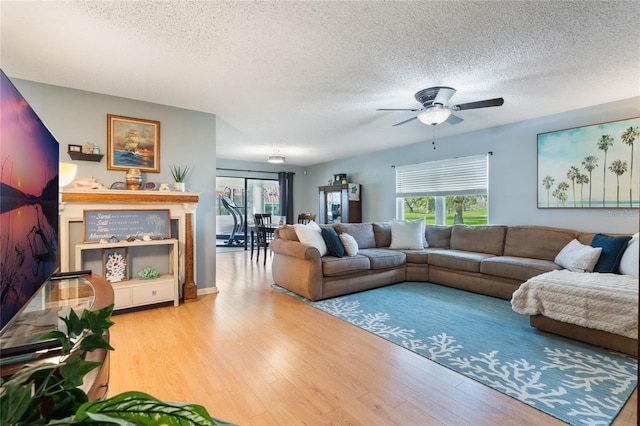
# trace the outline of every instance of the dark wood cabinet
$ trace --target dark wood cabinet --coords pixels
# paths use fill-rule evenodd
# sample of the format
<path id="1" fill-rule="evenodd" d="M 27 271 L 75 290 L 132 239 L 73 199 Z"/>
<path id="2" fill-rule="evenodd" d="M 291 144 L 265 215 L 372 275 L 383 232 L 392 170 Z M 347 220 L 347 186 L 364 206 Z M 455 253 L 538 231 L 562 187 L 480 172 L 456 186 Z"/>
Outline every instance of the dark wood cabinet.
<path id="1" fill-rule="evenodd" d="M 324 224 L 341 223 L 362 223 L 361 204 L 361 192 L 359 184 L 345 184 L 341 185 L 319 186 L 319 214 L 318 223 Z"/>

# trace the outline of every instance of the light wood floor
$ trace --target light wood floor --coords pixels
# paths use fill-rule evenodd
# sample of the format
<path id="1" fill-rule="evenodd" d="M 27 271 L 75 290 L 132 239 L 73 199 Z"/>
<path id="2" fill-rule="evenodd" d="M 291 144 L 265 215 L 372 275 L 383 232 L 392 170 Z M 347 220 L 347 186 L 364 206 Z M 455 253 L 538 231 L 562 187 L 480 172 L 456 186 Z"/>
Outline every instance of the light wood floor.
<path id="1" fill-rule="evenodd" d="M 559 425 L 563 422 L 478 383 L 272 289 L 270 268 L 251 261 L 247 252 L 217 253 L 217 285 L 221 293 L 202 296 L 176 308 L 169 306 L 113 316 L 115 323 L 111 330 L 112 352 L 110 396 L 129 390 L 143 391 L 165 400 L 197 403 L 205 406 L 213 416 L 244 425 L 511 425 Z M 613 425 L 637 425 L 637 389 Z"/>

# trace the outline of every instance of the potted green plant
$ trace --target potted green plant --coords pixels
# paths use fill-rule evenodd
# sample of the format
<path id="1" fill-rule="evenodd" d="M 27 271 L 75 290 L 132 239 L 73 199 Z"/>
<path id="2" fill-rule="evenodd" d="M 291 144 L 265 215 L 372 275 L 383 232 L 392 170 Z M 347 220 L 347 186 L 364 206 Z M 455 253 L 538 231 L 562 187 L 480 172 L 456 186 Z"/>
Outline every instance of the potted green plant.
<path id="1" fill-rule="evenodd" d="M 89 401 L 87 395 L 81 388 L 84 376 L 93 369 L 98 367 L 103 363 L 84 360 L 83 354 L 98 349 L 114 350 L 104 338 L 106 330 L 114 323 L 110 319 L 113 305 L 94 311 L 85 310 L 80 318 L 72 309 L 68 317 L 59 317 L 64 322 L 66 330 L 47 333 L 42 339 L 53 338 L 59 340 L 62 346 L 60 362 L 43 362 L 25 366 L 6 380 L 0 379 L 0 425 L 74 425 L 78 424 L 125 425 L 184 425 L 227 426 L 233 424 L 211 417 L 201 405 L 164 402 L 144 393 L 135 391 L 125 392 L 104 400 Z"/>
<path id="2" fill-rule="evenodd" d="M 182 166 L 170 165 L 169 167 L 175 182 L 175 186 L 174 187 L 176 190 L 184 192 L 186 188 L 185 180 L 187 175 L 189 171 L 189 166 Z"/>

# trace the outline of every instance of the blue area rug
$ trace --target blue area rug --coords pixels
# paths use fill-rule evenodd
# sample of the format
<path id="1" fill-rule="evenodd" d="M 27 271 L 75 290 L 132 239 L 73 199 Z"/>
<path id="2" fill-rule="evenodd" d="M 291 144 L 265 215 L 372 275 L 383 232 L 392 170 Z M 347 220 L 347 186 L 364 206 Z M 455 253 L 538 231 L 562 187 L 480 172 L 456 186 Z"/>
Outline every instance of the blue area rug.
<path id="1" fill-rule="evenodd" d="M 280 288 L 314 307 L 388 340 L 564 421 L 576 425 L 607 425 L 611 424 L 637 385 L 638 360 L 622 354 L 536 330 L 529 325 L 529 317 L 513 312 L 509 301 L 489 297 L 434 284 L 408 282 L 317 302 L 312 302 Z"/>

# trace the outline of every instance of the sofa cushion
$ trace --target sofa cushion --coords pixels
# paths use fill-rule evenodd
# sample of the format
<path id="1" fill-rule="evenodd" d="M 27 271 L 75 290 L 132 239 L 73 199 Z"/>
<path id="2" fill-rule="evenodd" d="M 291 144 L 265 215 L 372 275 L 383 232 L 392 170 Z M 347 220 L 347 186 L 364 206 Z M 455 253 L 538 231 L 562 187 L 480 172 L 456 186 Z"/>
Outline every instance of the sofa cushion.
<path id="1" fill-rule="evenodd" d="M 341 223 L 332 225 L 338 234 L 347 233 L 355 238 L 360 249 L 367 248 L 372 248 L 376 247 L 375 237 L 372 223 Z"/>
<path id="2" fill-rule="evenodd" d="M 429 265 L 433 265 L 458 271 L 479 273 L 482 260 L 495 256 L 493 254 L 472 252 L 451 249 L 449 250 L 442 250 L 429 253 L 428 257 Z"/>
<path id="3" fill-rule="evenodd" d="M 340 233 L 339 237 L 345 249 L 345 254 L 348 256 L 355 256 L 357 253 L 359 248 L 357 242 L 354 237 L 346 233 Z"/>
<path id="4" fill-rule="evenodd" d="M 444 249 L 428 247 L 430 248 L 426 248 L 418 250 L 399 250 L 406 254 L 406 262 L 416 264 L 428 264 L 428 258 L 429 254 L 435 251 L 440 251 Z"/>
<path id="5" fill-rule="evenodd" d="M 623 254 L 620 264 L 619 271 L 620 274 L 629 275 L 639 278 L 639 257 L 640 237 L 640 233 L 636 233 L 628 243 L 627 248 Z"/>
<path id="6" fill-rule="evenodd" d="M 321 230 L 321 234 L 325 242 L 327 249 L 329 255 L 341 258 L 345 255 L 345 250 L 343 245 L 338 235 L 334 229 L 330 227 L 322 227 Z"/>
<path id="7" fill-rule="evenodd" d="M 419 219 L 417 220 L 393 220 L 390 222 L 391 228 L 391 243 L 389 247 L 393 249 L 410 249 L 417 250 L 428 246 L 425 235 L 425 224 L 424 219 Z"/>
<path id="8" fill-rule="evenodd" d="M 294 225 L 285 225 L 275 229 L 275 236 L 278 238 L 295 241 L 299 241 L 299 240 L 295 231 L 295 229 Z"/>
<path id="9" fill-rule="evenodd" d="M 371 268 L 371 264 L 369 258 L 365 256 L 357 255 L 355 256 L 350 256 L 339 258 L 338 257 L 326 256 L 322 257 L 322 270 L 324 276 L 336 276 L 350 274 L 369 270 Z"/>
<path id="10" fill-rule="evenodd" d="M 603 234 L 596 234 L 591 243 L 591 247 L 602 248 L 602 252 L 599 259 L 594 268 L 594 272 L 607 273 L 618 273 L 620 262 L 629 242 L 632 238 L 629 236 L 611 236 Z"/>
<path id="11" fill-rule="evenodd" d="M 572 240 L 578 237 L 578 232 L 566 229 L 541 226 L 512 226 L 508 228 L 505 239 L 504 255 L 509 256 L 541 259 L 553 261 L 559 252 Z"/>
<path id="12" fill-rule="evenodd" d="M 480 272 L 484 274 L 502 277 L 516 280 L 524 282 L 533 277 L 543 273 L 563 269 L 558 265 L 552 261 L 537 259 L 506 256 L 495 256 L 482 260 L 480 268 Z"/>
<path id="13" fill-rule="evenodd" d="M 377 269 L 382 269 L 403 266 L 406 262 L 406 256 L 403 252 L 386 249 L 369 248 L 371 249 L 363 249 L 359 250 L 359 254 L 368 257 L 371 264 L 370 269 L 374 270 Z"/>
<path id="14" fill-rule="evenodd" d="M 555 258 L 554 262 L 566 269 L 575 272 L 593 272 L 596 263 L 601 255 L 602 249 L 581 244 L 576 238 L 567 244 L 558 254 Z"/>
<path id="15" fill-rule="evenodd" d="M 494 254 L 492 255 L 502 255 L 503 253 L 505 235 L 507 230 L 507 226 L 498 225 L 476 226 L 454 225 L 451 234 L 450 249 L 459 250 L 472 252 Z"/>
<path id="16" fill-rule="evenodd" d="M 390 223 L 384 222 L 374 222 L 373 225 L 374 235 L 376 243 L 377 248 L 385 247 L 389 247 L 391 244 L 391 227 Z"/>
<path id="17" fill-rule="evenodd" d="M 427 242 L 429 247 L 434 248 L 443 248 L 447 249 L 450 248 L 451 233 L 453 226 L 425 224 L 425 233 Z"/>
<path id="18" fill-rule="evenodd" d="M 301 224 L 296 224 L 294 225 L 297 237 L 301 243 L 309 245 L 315 247 L 319 251 L 321 256 L 326 255 L 328 251 L 326 245 L 322 236 L 320 228 L 315 222 L 312 221 L 305 225 Z"/>

